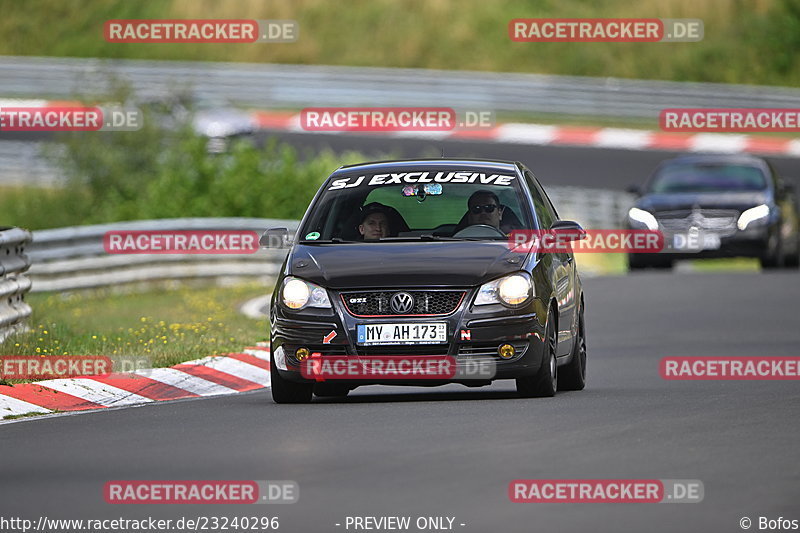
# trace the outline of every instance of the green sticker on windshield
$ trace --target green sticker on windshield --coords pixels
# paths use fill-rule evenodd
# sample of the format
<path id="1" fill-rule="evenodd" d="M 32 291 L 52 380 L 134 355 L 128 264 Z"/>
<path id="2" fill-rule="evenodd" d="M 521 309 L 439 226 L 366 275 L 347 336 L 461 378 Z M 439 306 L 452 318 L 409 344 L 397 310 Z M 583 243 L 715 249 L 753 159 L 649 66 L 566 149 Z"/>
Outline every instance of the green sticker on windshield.
<path id="1" fill-rule="evenodd" d="M 315 240 L 319 239 L 320 235 L 320 233 L 318 232 L 312 232 L 306 235 L 306 240 Z"/>

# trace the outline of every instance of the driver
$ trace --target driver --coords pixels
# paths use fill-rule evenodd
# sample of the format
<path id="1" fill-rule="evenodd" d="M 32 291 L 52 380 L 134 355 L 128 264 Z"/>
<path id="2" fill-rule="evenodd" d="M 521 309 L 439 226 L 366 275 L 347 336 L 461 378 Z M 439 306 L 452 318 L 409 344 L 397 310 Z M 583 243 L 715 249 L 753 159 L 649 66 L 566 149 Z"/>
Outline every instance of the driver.
<path id="1" fill-rule="evenodd" d="M 361 220 L 358 229 L 364 241 L 376 240 L 389 236 L 390 232 L 389 218 L 385 208 L 386 207 L 376 202 L 367 205 L 362 208 Z"/>
<path id="2" fill-rule="evenodd" d="M 500 204 L 498 196 L 494 192 L 487 190 L 479 190 L 472 194 L 468 200 L 468 214 L 467 221 L 468 225 L 484 224 L 492 226 L 500 230 L 500 223 L 502 218 L 504 207 Z"/>

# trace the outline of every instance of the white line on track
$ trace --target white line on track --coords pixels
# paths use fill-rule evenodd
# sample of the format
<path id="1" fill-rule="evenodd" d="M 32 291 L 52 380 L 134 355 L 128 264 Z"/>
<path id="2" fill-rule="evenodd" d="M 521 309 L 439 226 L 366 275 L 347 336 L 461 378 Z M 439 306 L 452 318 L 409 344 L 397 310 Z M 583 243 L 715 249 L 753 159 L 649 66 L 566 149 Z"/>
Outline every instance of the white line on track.
<path id="1" fill-rule="evenodd" d="M 135 394 L 113 386 L 90 379 L 82 378 L 74 378 L 72 379 L 56 379 L 37 382 L 37 384 L 43 386 L 95 403 L 108 407 L 139 403 L 146 403 L 155 401 L 140 395 Z"/>
<path id="2" fill-rule="evenodd" d="M 269 350 L 265 349 L 245 349 L 241 352 L 267 361 L 270 359 L 270 354 Z"/>
<path id="3" fill-rule="evenodd" d="M 747 136 L 743 135 L 721 134 L 704 133 L 695 135 L 692 138 L 689 150 L 697 152 L 704 152 L 708 151 L 715 152 L 736 153 L 743 152 L 746 146 Z"/>
<path id="4" fill-rule="evenodd" d="M 32 412 L 41 413 L 50 413 L 50 410 L 9 396 L 0 395 L 0 419 L 9 415 L 19 415 Z"/>
<path id="5" fill-rule="evenodd" d="M 265 386 L 270 384 L 270 375 L 268 370 L 234 359 L 225 357 L 207 362 L 205 366 L 231 375 L 236 377 L 257 383 Z"/>
<path id="6" fill-rule="evenodd" d="M 162 383 L 176 387 L 201 396 L 209 396 L 231 394 L 237 393 L 237 391 L 228 387 L 180 371 L 172 368 L 158 368 L 154 369 L 139 370 L 135 373 Z"/>

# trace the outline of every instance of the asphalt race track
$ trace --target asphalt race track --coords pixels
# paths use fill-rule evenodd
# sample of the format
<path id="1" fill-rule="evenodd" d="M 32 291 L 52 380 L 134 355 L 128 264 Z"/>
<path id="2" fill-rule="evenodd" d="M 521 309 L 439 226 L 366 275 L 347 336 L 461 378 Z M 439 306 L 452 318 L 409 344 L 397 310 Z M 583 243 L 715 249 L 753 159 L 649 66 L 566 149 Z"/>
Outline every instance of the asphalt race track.
<path id="1" fill-rule="evenodd" d="M 314 133 L 275 131 L 261 131 L 256 136 L 256 143 L 263 145 L 270 136 L 297 147 L 302 158 L 328 148 L 337 153 L 354 150 L 361 152 L 369 159 L 398 158 L 440 157 L 443 149 L 446 157 L 469 157 L 520 161 L 528 166 L 545 186 L 576 186 L 622 190 L 629 186 L 642 184 L 661 161 L 685 153 L 655 150 L 630 150 L 583 146 L 563 146 L 518 144 L 494 141 L 457 139 L 439 140 L 387 136 L 378 134 L 372 135 L 344 134 L 330 135 Z M 766 156 L 778 172 L 800 188 L 800 158 Z M 0 132 L 0 141 L 50 141 L 56 139 L 52 133 L 42 132 Z"/>
<path id="2" fill-rule="evenodd" d="M 325 135 L 310 133 L 260 132 L 257 137 L 259 142 L 263 142 L 268 136 L 273 135 L 299 149 L 303 155 L 329 148 L 338 153 L 350 150 L 360 151 L 371 159 L 384 158 L 388 155 L 392 158 L 440 157 L 443 149 L 445 157 L 465 157 L 519 161 L 527 165 L 545 186 L 576 186 L 622 190 L 630 185 L 641 185 L 661 161 L 685 153 L 653 150 L 629 150 L 582 146 L 565 146 L 518 144 L 478 140 L 431 140 L 375 135 L 371 136 L 351 134 Z M 788 179 L 800 188 L 800 158 L 767 156 L 779 174 Z"/>
<path id="3" fill-rule="evenodd" d="M 1 426 L 0 512 L 3 516 L 81 518 L 278 515 L 282 532 L 344 531 L 345 516 L 455 516 L 455 531 L 488 532 L 740 532 L 739 519 L 750 516 L 757 531 L 759 516 L 800 519 L 800 428 L 796 418 L 800 404 L 800 390 L 796 381 L 666 381 L 659 378 L 658 361 L 666 355 L 798 356 L 800 276 L 797 272 L 763 274 L 685 274 L 651 273 L 585 280 L 589 355 L 588 388 L 583 392 L 560 393 L 553 399 L 517 399 L 511 382 L 499 382 L 489 388 L 467 389 L 456 385 L 436 389 L 368 388 L 356 390 L 348 399 L 318 401 L 311 405 L 276 406 L 266 392 L 17 422 Z M 146 506 L 105 504 L 101 493 L 105 481 L 136 479 L 296 480 L 300 486 L 300 501 L 292 505 L 224 506 Z M 559 479 L 696 479 L 704 482 L 705 501 L 689 504 L 537 504 L 508 502 L 508 482 L 520 478 Z"/>

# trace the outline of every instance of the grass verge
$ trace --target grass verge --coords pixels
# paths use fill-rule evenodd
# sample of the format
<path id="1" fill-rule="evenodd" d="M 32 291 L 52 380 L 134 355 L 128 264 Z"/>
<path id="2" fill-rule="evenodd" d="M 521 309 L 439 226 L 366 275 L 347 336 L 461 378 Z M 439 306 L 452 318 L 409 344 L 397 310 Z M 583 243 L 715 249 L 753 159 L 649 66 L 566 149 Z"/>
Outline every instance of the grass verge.
<path id="1" fill-rule="evenodd" d="M 689 261 L 692 270 L 698 272 L 759 272 L 761 268 L 758 260 L 753 258 L 734 258 L 730 259 L 713 259 L 695 260 Z"/>
<path id="2" fill-rule="evenodd" d="M 149 290 L 145 292 L 128 294 L 108 289 L 58 294 L 54 293 L 32 293 L 26 298 L 34 310 L 30 331 L 12 335 L 0 347 L 0 355 L 48 356 L 103 355 L 113 358 L 146 358 L 151 367 L 165 367 L 196 358 L 239 351 L 244 347 L 268 338 L 268 320 L 252 320 L 238 312 L 238 307 L 248 299 L 269 293 L 272 289 L 258 284 L 244 284 L 231 287 L 188 286 L 175 290 Z"/>
<path id="3" fill-rule="evenodd" d="M 625 275 L 628 271 L 626 254 L 618 253 L 583 253 L 574 255 L 580 272 L 593 276 L 612 275 Z M 722 259 L 706 259 L 681 261 L 688 266 L 687 271 L 703 273 L 730 272 L 757 272 L 761 270 L 757 259 L 747 258 L 724 258 Z"/>
<path id="4" fill-rule="evenodd" d="M 13 420 L 25 418 L 30 418 L 47 415 L 52 414 L 59 412 L 60 411 L 54 411 L 50 413 L 46 413 L 32 412 L 13 415 L 9 415 L 3 416 L 2 420 Z"/>
<path id="5" fill-rule="evenodd" d="M 430 68 L 509 72 L 529 72 L 610 77 L 798 86 L 800 79 L 800 4 L 795 0 L 631 0 L 599 1 L 577 0 L 499 0 L 492 2 L 477 0 L 353 0 L 345 3 L 326 0 L 232 0 L 220 3 L 207 0 L 88 0 L 80 3 L 51 0 L 0 0 L 0 34 L 7 37 L 0 42 L 0 54 L 310 64 Z M 512 19 L 548 17 L 587 18 L 698 18 L 704 20 L 704 37 L 701 42 L 673 43 L 520 43 L 511 41 L 507 26 Z M 284 44 L 251 43 L 182 45 L 166 43 L 128 44 L 108 43 L 103 37 L 103 23 L 110 19 L 293 19 L 299 23 L 298 41 Z M 82 81 L 76 73 L 74 85 Z"/>

